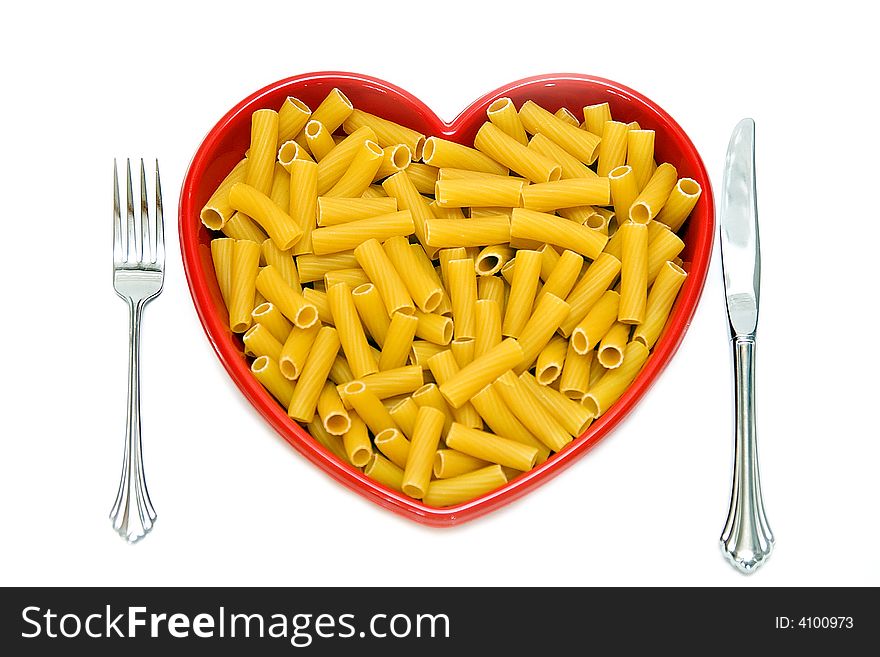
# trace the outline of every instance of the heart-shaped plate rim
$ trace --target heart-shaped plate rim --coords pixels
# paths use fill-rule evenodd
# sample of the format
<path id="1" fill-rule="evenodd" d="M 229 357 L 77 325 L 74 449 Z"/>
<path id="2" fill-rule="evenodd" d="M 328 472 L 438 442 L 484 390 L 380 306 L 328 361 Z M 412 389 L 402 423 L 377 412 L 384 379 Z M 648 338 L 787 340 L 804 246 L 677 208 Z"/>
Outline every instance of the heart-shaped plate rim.
<path id="1" fill-rule="evenodd" d="M 447 527 L 478 517 L 516 499 L 563 471 L 606 436 L 635 406 L 677 350 L 692 319 L 705 282 L 714 240 L 714 202 L 708 174 L 695 146 L 674 119 L 652 101 L 632 89 L 609 80 L 581 74 L 552 74 L 521 79 L 490 92 L 473 102 L 450 123 L 444 122 L 415 96 L 383 80 L 360 74 L 344 72 L 317 72 L 291 77 L 268 85 L 239 102 L 210 130 L 194 155 L 182 185 L 179 207 L 179 235 L 184 268 L 193 301 L 206 335 L 230 377 L 256 410 L 302 455 L 343 484 L 381 506 L 421 523 Z M 509 95 L 517 105 L 530 98 L 553 112 L 563 105 L 575 110 L 586 104 L 609 101 L 615 120 L 630 121 L 637 115 L 643 128 L 655 130 L 658 161 L 669 161 L 677 167 L 680 175 L 697 179 L 704 191 L 684 229 L 686 249 L 682 256 L 689 273 L 661 336 L 642 371 L 617 403 L 589 427 L 585 434 L 539 466 L 498 489 L 469 502 L 446 508 L 430 507 L 382 485 L 330 454 L 291 418 L 251 374 L 239 337 L 231 334 L 223 318 L 223 304 L 213 271 L 209 245 L 210 235 L 200 222 L 199 211 L 209 196 L 247 148 L 246 132 L 252 111 L 262 108 L 277 109 L 287 95 L 298 96 L 313 108 L 334 85 L 342 89 L 358 107 L 423 131 L 470 145 L 491 101 Z"/>

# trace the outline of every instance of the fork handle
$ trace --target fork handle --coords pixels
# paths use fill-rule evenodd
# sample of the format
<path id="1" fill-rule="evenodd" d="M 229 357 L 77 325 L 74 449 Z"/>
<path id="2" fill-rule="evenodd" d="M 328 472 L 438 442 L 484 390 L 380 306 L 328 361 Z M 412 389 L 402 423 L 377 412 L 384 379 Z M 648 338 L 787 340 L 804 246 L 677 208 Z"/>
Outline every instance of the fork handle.
<path id="1" fill-rule="evenodd" d="M 152 529 L 156 516 L 147 489 L 144 473 L 141 434 L 139 371 L 140 341 L 142 314 L 148 300 L 136 301 L 129 300 L 129 354 L 128 399 L 123 466 L 117 497 L 110 514 L 110 518 L 114 528 L 121 536 L 130 542 L 135 542 L 144 536 Z"/>
<path id="2" fill-rule="evenodd" d="M 757 447 L 755 412 L 755 335 L 733 337 L 735 408 L 735 451 L 733 481 L 728 518 L 721 539 L 722 550 L 735 567 L 743 573 L 750 573 L 765 562 L 774 545 L 774 538 L 766 517 L 762 498 Z"/>

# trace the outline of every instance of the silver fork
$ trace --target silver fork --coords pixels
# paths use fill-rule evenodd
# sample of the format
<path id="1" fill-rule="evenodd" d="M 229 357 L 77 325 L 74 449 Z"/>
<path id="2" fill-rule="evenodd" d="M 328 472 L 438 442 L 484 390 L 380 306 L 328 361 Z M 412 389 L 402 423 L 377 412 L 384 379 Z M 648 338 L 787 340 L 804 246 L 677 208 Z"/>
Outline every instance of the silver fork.
<path id="1" fill-rule="evenodd" d="M 129 542 L 136 542 L 151 530 L 157 517 L 147 490 L 143 467 L 140 412 L 139 370 L 140 340 L 142 314 L 146 305 L 161 293 L 163 287 L 165 258 L 163 213 L 158 161 L 156 161 L 154 222 L 150 220 L 143 158 L 140 162 L 140 225 L 135 222 L 130 161 L 127 159 L 127 221 L 124 226 L 120 212 L 119 189 L 116 162 L 114 158 L 113 282 L 116 293 L 127 302 L 129 309 L 129 361 L 128 400 L 123 467 L 117 497 L 110 514 L 114 529 Z"/>

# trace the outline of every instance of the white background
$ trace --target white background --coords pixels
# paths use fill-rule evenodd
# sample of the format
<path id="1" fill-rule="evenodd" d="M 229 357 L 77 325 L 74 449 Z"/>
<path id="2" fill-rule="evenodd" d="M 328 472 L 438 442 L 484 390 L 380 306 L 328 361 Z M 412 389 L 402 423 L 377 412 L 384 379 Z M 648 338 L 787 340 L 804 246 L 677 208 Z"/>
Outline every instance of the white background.
<path id="1" fill-rule="evenodd" d="M 779 3 L 399 2 L 352 3 L 38 3 L 6 7 L 2 28 L 2 257 L 2 412 L 0 416 L 0 583 L 106 585 L 843 585 L 878 584 L 877 399 L 878 122 L 875 23 L 856 3 Z M 726 516 L 732 460 L 730 358 L 717 248 L 701 304 L 677 356 L 631 417 L 584 459 L 528 497 L 458 529 L 427 529 L 382 510 L 318 472 L 267 426 L 228 380 L 199 325 L 183 275 L 176 234 L 176 200 L 187 165 L 204 134 L 228 108 L 259 87 L 292 74 L 332 69 L 371 73 L 415 93 L 447 120 L 481 93 L 530 74 L 575 71 L 611 78 L 639 90 L 670 112 L 691 136 L 706 162 L 717 192 L 730 130 L 743 115 L 756 118 L 763 275 L 758 361 L 759 436 L 766 506 L 778 546 L 768 565 L 751 578 L 738 575 L 721 557 L 717 541 Z M 128 315 L 111 288 L 111 159 L 128 155 L 160 158 L 164 182 L 169 260 L 164 294 L 147 310 L 143 348 L 143 399 L 146 472 L 159 519 L 151 536 L 131 547 L 112 532 L 107 516 L 116 491 L 122 452 Z"/>

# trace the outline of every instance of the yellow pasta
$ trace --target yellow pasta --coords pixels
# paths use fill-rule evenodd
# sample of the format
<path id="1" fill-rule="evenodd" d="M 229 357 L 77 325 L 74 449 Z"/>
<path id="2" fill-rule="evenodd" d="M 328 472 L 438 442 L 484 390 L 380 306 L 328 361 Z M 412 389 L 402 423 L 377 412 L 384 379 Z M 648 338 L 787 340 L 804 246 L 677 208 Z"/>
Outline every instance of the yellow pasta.
<path id="1" fill-rule="evenodd" d="M 271 189 L 278 139 L 278 130 L 279 118 L 276 110 L 262 109 L 254 112 L 251 117 L 251 124 L 250 145 L 247 168 L 244 182 L 264 195 L 268 195 Z"/>
<path id="2" fill-rule="evenodd" d="M 439 175 L 439 168 L 418 162 L 411 162 L 409 166 L 405 169 L 408 178 L 417 192 L 420 194 L 426 194 L 430 195 L 434 193 L 435 185 Z"/>
<path id="3" fill-rule="evenodd" d="M 532 434 L 552 451 L 559 451 L 572 440 L 572 436 L 560 424 L 557 420 L 541 403 L 529 389 L 525 383 L 510 370 L 499 377 L 494 386 L 509 408 L 517 418 Z"/>
<path id="4" fill-rule="evenodd" d="M 319 321 L 328 324 L 332 324 L 333 320 L 331 315 L 326 293 L 316 289 L 307 287 L 303 289 L 302 295 L 307 303 L 315 307 L 318 314 Z"/>
<path id="5" fill-rule="evenodd" d="M 471 398 L 471 402 L 478 413 L 495 434 L 537 448 L 538 452 L 537 463 L 541 463 L 549 457 L 550 450 L 525 427 L 510 410 L 494 385 L 487 385 Z"/>
<path id="6" fill-rule="evenodd" d="M 644 321 L 635 328 L 632 340 L 642 342 L 649 350 L 654 346 L 665 324 L 679 290 L 688 274 L 680 267 L 671 262 L 666 262 L 657 276 L 648 294 Z"/>
<path id="7" fill-rule="evenodd" d="M 379 371 L 389 370 L 404 366 L 409 356 L 419 319 L 413 315 L 407 315 L 396 311 L 391 319 L 378 363 Z"/>
<path id="8" fill-rule="evenodd" d="M 229 191 L 233 185 L 239 182 L 244 182 L 247 171 L 247 159 L 242 159 L 226 176 L 202 208 L 200 212 L 201 221 L 209 230 L 221 230 L 233 215 L 235 211 L 228 201 Z"/>
<path id="9" fill-rule="evenodd" d="M 589 178 L 570 179 L 538 184 L 529 185 L 522 190 L 522 201 L 523 207 L 540 212 L 555 210 L 561 208 L 585 205 L 607 205 L 610 201 L 610 189 L 608 177 L 593 177 Z"/>
<path id="10" fill-rule="evenodd" d="M 378 372 L 358 379 L 359 382 L 364 384 L 369 392 L 381 400 L 413 392 L 424 384 L 423 371 L 422 367 L 418 365 L 409 365 Z M 345 386 L 340 385 L 339 391 L 344 403 L 348 404 Z"/>
<path id="11" fill-rule="evenodd" d="M 291 252 L 280 250 L 269 238 L 261 244 L 261 253 L 262 259 L 267 265 L 271 265 L 282 277 L 288 285 L 299 292 L 302 291 L 297 269 Z"/>
<path id="12" fill-rule="evenodd" d="M 437 384 L 441 386 L 456 375 L 461 369 L 451 349 L 442 351 L 428 359 L 427 365 Z M 457 422 L 476 428 L 482 428 L 482 422 L 476 411 L 470 403 L 466 401 L 459 406 L 452 408 L 452 414 Z"/>
<path id="13" fill-rule="evenodd" d="M 608 239 L 605 235 L 557 216 L 522 208 L 514 208 L 511 215 L 511 237 L 537 241 L 543 243 L 548 243 L 562 248 L 571 250 L 592 259 L 598 258 Z"/>
<path id="14" fill-rule="evenodd" d="M 476 498 L 506 484 L 507 480 L 501 466 L 496 464 L 476 471 L 445 479 L 430 482 L 423 498 L 423 503 L 437 507 L 449 507 Z"/>
<path id="15" fill-rule="evenodd" d="M 311 116 L 311 111 L 307 105 L 298 99 L 293 97 L 287 97 L 278 111 L 278 140 L 279 144 L 292 139 L 304 128 Z"/>
<path id="16" fill-rule="evenodd" d="M 554 116 L 575 127 L 580 127 L 580 122 L 578 119 L 571 111 L 564 107 L 562 107 L 554 113 Z"/>
<path id="17" fill-rule="evenodd" d="M 500 306 L 494 299 L 478 299 L 475 304 L 476 335 L 474 345 L 474 357 L 480 356 L 502 341 L 501 320 Z"/>
<path id="18" fill-rule="evenodd" d="M 289 405 L 288 414 L 292 419 L 304 422 L 311 422 L 314 415 L 318 399 L 333 363 L 340 344 L 336 329 L 329 327 L 323 327 L 319 330 L 302 370 Z"/>
<path id="19" fill-rule="evenodd" d="M 272 304 L 268 302 L 264 302 L 254 308 L 251 314 L 254 322 L 264 325 L 273 336 L 277 340 L 283 344 L 289 335 L 293 327 L 290 321 Z"/>
<path id="20" fill-rule="evenodd" d="M 589 388 L 590 368 L 595 351 L 591 351 L 584 354 L 578 354 L 571 341 L 568 341 L 564 363 L 560 379 L 559 391 L 571 400 L 581 401 Z"/>
<path id="21" fill-rule="evenodd" d="M 446 437 L 447 446 L 458 451 L 489 462 L 513 468 L 522 471 L 528 470 L 534 467 L 538 454 L 537 448 L 526 445 L 513 440 L 482 431 L 470 428 L 454 422 Z"/>
<path id="22" fill-rule="evenodd" d="M 560 336 L 554 336 L 550 340 L 540 352 L 537 358 L 535 373 L 536 380 L 542 385 L 550 385 L 561 375 L 568 347 L 568 342 Z"/>
<path id="23" fill-rule="evenodd" d="M 314 157 L 317 162 L 323 159 L 336 145 L 332 137 L 332 135 L 320 121 L 309 120 L 304 128 L 304 136 L 307 147 Z"/>
<path id="24" fill-rule="evenodd" d="M 531 315 L 535 300 L 541 267 L 541 255 L 538 251 L 526 250 L 519 250 L 516 256 L 516 266 L 510 290 L 510 294 L 502 324 L 502 335 L 512 337 L 518 337 Z"/>
<path id="25" fill-rule="evenodd" d="M 464 207 L 487 206 L 516 207 L 521 206 L 521 198 L 524 188 L 524 181 L 514 178 L 500 177 L 468 178 L 449 180 L 438 180 L 435 186 L 435 196 L 439 207 Z"/>
<path id="26" fill-rule="evenodd" d="M 358 129 L 368 127 L 374 131 L 378 142 L 383 148 L 399 144 L 405 145 L 416 159 L 422 159 L 425 142 L 425 136 L 419 132 L 383 118 L 355 109 L 347 118 L 343 125 L 343 130 L 349 134 Z"/>
<path id="27" fill-rule="evenodd" d="M 469 247 L 505 244 L 510 241 L 510 219 L 504 215 L 492 215 L 468 220 L 452 219 L 432 219 L 427 221 L 425 227 L 425 238 L 427 245 L 437 248 L 446 248 L 459 245 Z M 497 270 L 501 265 L 497 263 L 501 258 L 496 258 L 495 266 Z M 481 274 L 491 273 L 484 270 Z"/>
<path id="28" fill-rule="evenodd" d="M 382 161 L 374 177 L 374 181 L 378 181 L 403 170 L 407 169 L 411 163 L 411 154 L 409 148 L 402 144 L 396 144 L 382 148 L 383 156 Z"/>
<path id="29" fill-rule="evenodd" d="M 448 264 L 448 277 L 449 291 L 452 303 L 453 327 L 453 334 L 455 338 L 474 338 L 476 334 L 475 317 L 475 305 L 477 298 L 477 289 L 474 262 L 471 258 L 450 260 Z"/>
<path id="30" fill-rule="evenodd" d="M 674 259 L 684 248 L 684 242 L 674 233 L 658 222 L 651 222 L 648 226 L 649 235 L 647 265 L 647 282 L 649 286 L 653 283 L 660 270 L 666 262 Z"/>
<path id="31" fill-rule="evenodd" d="M 508 173 L 507 167 L 497 161 L 490 155 L 482 153 L 477 149 L 436 137 L 431 137 L 426 141 L 423 155 L 424 163 L 439 168 L 450 168 L 489 173 L 504 176 Z"/>
<path id="32" fill-rule="evenodd" d="M 433 467 L 433 473 L 436 478 L 443 479 L 454 477 L 480 469 L 488 466 L 490 463 L 481 459 L 468 455 L 453 449 L 439 449 L 435 455 Z"/>
<path id="33" fill-rule="evenodd" d="M 230 293 L 232 285 L 232 265 L 235 240 L 228 238 L 219 238 L 211 241 L 211 247 L 212 261 L 214 268 L 215 274 L 224 304 L 227 309 L 230 307 Z"/>
<path id="34" fill-rule="evenodd" d="M 476 136 L 474 142 L 476 149 L 497 162 L 536 183 L 560 180 L 562 171 L 559 164 L 535 151 L 529 149 L 524 145 L 498 128 L 494 124 L 487 122 L 481 127 Z"/>
<path id="35" fill-rule="evenodd" d="M 440 392 L 436 384 L 432 383 L 422 386 L 412 394 L 411 398 L 419 408 L 426 406 L 434 408 L 442 413 L 444 417 L 444 422 L 440 437 L 445 437 L 452 425 L 453 419 L 452 411 Z"/>
<path id="36" fill-rule="evenodd" d="M 372 182 L 382 162 L 384 154 L 381 148 L 375 142 L 367 140 L 356 152 L 355 156 L 343 175 L 332 188 L 324 194 L 330 197 L 347 197 L 351 198 L 360 197 Z"/>
<path id="37" fill-rule="evenodd" d="M 654 160 L 654 138 L 655 134 L 653 130 L 630 130 L 626 135 L 626 163 L 631 167 L 636 176 L 636 181 L 640 191 L 644 189 L 654 172 L 655 167 Z"/>
<path id="38" fill-rule="evenodd" d="M 351 133 L 321 160 L 318 164 L 318 195 L 323 196 L 342 178 L 358 151 L 363 149 L 364 145 L 367 141 L 376 141 L 376 134 L 370 127 L 363 127 Z"/>
<path id="39" fill-rule="evenodd" d="M 609 104 L 605 102 L 583 107 L 583 112 L 585 123 L 584 128 L 590 132 L 600 137 L 604 137 L 604 132 L 607 122 L 612 120 Z"/>
<path id="40" fill-rule="evenodd" d="M 625 164 L 626 160 L 628 125 L 619 122 L 608 120 L 605 124 L 599 148 L 597 170 L 598 176 L 608 176 L 610 171 Z"/>
<path id="41" fill-rule="evenodd" d="M 628 222 L 620 227 L 621 239 L 621 283 L 620 288 L 619 321 L 628 324 L 637 324 L 643 321 L 647 296 L 648 260 L 648 229 L 646 225 Z"/>
<path id="42" fill-rule="evenodd" d="M 356 380 L 346 360 L 342 356 L 337 354 L 328 376 L 329 379 L 338 386 Z"/>
<path id="43" fill-rule="evenodd" d="M 290 172 L 291 165 L 296 161 L 300 160 L 314 163 L 314 161 L 305 148 L 295 141 L 291 140 L 282 143 L 278 150 L 277 162 L 285 171 Z"/>
<path id="44" fill-rule="evenodd" d="M 478 295 L 479 299 L 493 300 L 498 304 L 499 312 L 503 315 L 505 309 L 506 293 L 506 287 L 502 278 L 495 276 L 481 276 L 478 281 Z"/>
<path id="45" fill-rule="evenodd" d="M 235 333 L 244 333 L 252 324 L 251 312 L 254 306 L 254 295 L 258 278 L 258 269 L 260 254 L 260 247 L 254 242 L 247 240 L 236 240 L 232 250 L 231 273 L 229 295 L 230 299 L 229 306 L 230 329 Z"/>
<path id="46" fill-rule="evenodd" d="M 395 236 L 405 236 L 413 233 L 414 229 L 412 214 L 407 210 L 368 218 L 328 227 L 318 228 L 312 233 L 312 240 L 313 252 L 317 255 L 324 255 L 354 249 L 363 242 L 365 236 L 371 236 L 377 240 L 382 241 Z"/>
<path id="47" fill-rule="evenodd" d="M 679 177 L 673 165 L 654 161 L 654 132 L 612 118 L 608 103 L 584 106 L 584 124 L 564 106 L 552 113 L 526 99 L 518 111 L 509 97 L 493 101 L 472 145 L 431 137 L 353 107 L 341 89 L 334 89 L 313 113 L 296 98 L 286 98 L 276 115 L 271 109 L 252 116 L 251 148 L 218 186 L 200 214 L 211 235 L 211 260 L 231 327 L 238 320 L 244 352 L 256 379 L 330 454 L 389 488 L 433 506 L 453 506 L 494 490 L 562 450 L 619 399 L 638 374 L 662 332 L 687 273 L 681 268 L 684 243 L 676 233 L 700 199 L 698 180 Z"/>
<path id="48" fill-rule="evenodd" d="M 348 462 L 348 456 L 345 451 L 342 438 L 328 433 L 324 428 L 323 425 L 316 417 L 311 422 L 307 423 L 306 427 L 309 433 L 315 440 L 319 444 L 336 457 L 343 462 Z"/>
<path id="49" fill-rule="evenodd" d="M 343 444 L 346 455 L 350 463 L 356 467 L 364 467 L 370 462 L 373 456 L 373 452 L 367 428 L 364 422 L 355 415 L 351 417 L 348 430 L 344 432 L 343 439 Z M 319 415 L 321 407 L 321 400 L 319 400 Z M 335 389 L 330 387 L 335 394 Z M 333 433 L 328 429 L 328 433 Z M 326 419 L 324 422 L 326 427 Z"/>
<path id="50" fill-rule="evenodd" d="M 324 125 L 327 131 L 331 134 L 336 131 L 351 114 L 353 110 L 353 106 L 351 102 L 343 92 L 339 88 L 334 88 L 324 99 L 314 111 L 311 116 L 311 120 L 317 121 Z M 297 135 L 297 141 L 305 141 L 304 131 L 300 131 Z"/>
<path id="51" fill-rule="evenodd" d="M 598 345 L 597 354 L 598 360 L 605 369 L 614 369 L 620 366 L 623 361 L 624 349 L 629 340 L 631 325 L 619 322 L 615 322 Z"/>
<path id="52" fill-rule="evenodd" d="M 506 97 L 502 97 L 492 102 L 487 109 L 487 118 L 501 130 L 524 145 L 528 143 L 528 139 L 523 126 L 516 109 L 511 99 Z"/>
<path id="53" fill-rule="evenodd" d="M 634 341 L 627 345 L 624 352 L 623 362 L 621 366 L 604 374 L 590 389 L 583 401 L 584 406 L 595 418 L 603 415 L 623 394 L 636 377 L 649 356 L 649 349 L 640 342 Z"/>
<path id="54" fill-rule="evenodd" d="M 581 322 L 594 305 L 603 295 L 621 270 L 621 263 L 619 259 L 604 252 L 592 263 L 566 299 L 570 307 L 569 317 L 561 324 L 560 331 L 563 336 L 569 336 L 577 324 Z"/>
<path id="55" fill-rule="evenodd" d="M 519 334 L 519 341 L 523 354 L 523 359 L 515 369 L 518 374 L 531 367 L 540 352 L 544 348 L 563 320 L 567 318 L 570 308 L 566 302 L 551 294 L 547 294 L 537 303 L 531 316 Z"/>
<path id="56" fill-rule="evenodd" d="M 420 407 L 405 468 L 402 488 L 405 494 L 418 499 L 423 497 L 426 493 L 432 472 L 434 455 L 438 446 L 443 425 L 444 417 L 443 413 L 431 407 Z"/>
<path id="57" fill-rule="evenodd" d="M 333 286 L 337 284 L 342 283 L 353 289 L 361 285 L 370 283 L 370 279 L 362 269 L 358 268 L 343 269 L 327 272 L 324 277 L 324 281 L 325 285 L 328 290 Z"/>
<path id="58" fill-rule="evenodd" d="M 513 257 L 514 253 L 513 249 L 503 244 L 493 244 L 482 249 L 475 260 L 475 267 L 476 273 L 482 277 L 486 276 L 490 276 L 500 271 L 501 267 L 505 264 Z M 509 220 L 505 219 L 507 226 L 507 232 L 509 237 Z M 500 240 L 503 242 L 509 241 L 507 240 Z"/>
<path id="59" fill-rule="evenodd" d="M 410 211 L 415 234 L 419 241 L 424 245 L 424 226 L 426 221 L 434 217 L 427 202 L 414 185 L 412 180 L 409 176 L 408 171 L 404 170 L 388 177 L 382 184 L 383 189 L 387 192 L 389 197 L 396 198 L 400 210 Z"/>
<path id="60" fill-rule="evenodd" d="M 645 224 L 656 216 L 661 210 L 677 181 L 677 172 L 674 166 L 668 163 L 663 163 L 657 168 L 630 208 L 629 217 L 634 223 Z"/>
<path id="61" fill-rule="evenodd" d="M 502 374 L 519 364 L 523 357 L 523 351 L 516 339 L 508 338 L 485 353 L 440 385 L 440 390 L 454 408 L 460 407 L 472 396 L 485 386 L 491 383 Z"/>
<path id="62" fill-rule="evenodd" d="M 293 324 L 302 328 L 308 328 L 318 321 L 318 311 L 315 305 L 311 303 L 298 291 L 287 283 L 277 269 L 270 264 L 260 270 L 256 277 L 256 288 L 263 296 L 280 310 Z"/>
<path id="63" fill-rule="evenodd" d="M 437 345 L 448 345 L 453 337 L 453 322 L 451 318 L 442 315 L 431 313 L 426 313 L 416 310 L 414 315 L 418 320 L 415 335 L 422 340 Z"/>
<path id="64" fill-rule="evenodd" d="M 340 198 L 325 196 L 317 197 L 317 226 L 322 227 L 338 225 L 352 221 L 374 217 L 397 212 L 397 203 L 395 199 L 387 197 L 377 198 Z"/>
<path id="65" fill-rule="evenodd" d="M 656 216 L 655 220 L 668 226 L 671 231 L 677 232 L 681 227 L 695 206 L 700 197 L 702 190 L 698 182 L 690 178 L 681 178 L 676 184 L 662 208 Z"/>
<path id="66" fill-rule="evenodd" d="M 371 352 L 361 323 L 352 299 L 351 290 L 347 285 L 340 283 L 328 288 L 328 300 L 332 317 L 338 332 L 343 351 L 355 377 L 360 378 L 378 371 L 378 366 Z"/>
<path id="67" fill-rule="evenodd" d="M 425 270 L 421 265 L 416 250 L 420 247 L 413 249 L 406 238 L 398 236 L 385 241 L 383 248 L 389 260 L 401 278 L 415 304 L 422 312 L 429 313 L 434 312 L 440 305 L 443 299 L 444 291 L 442 286 L 435 276 Z"/>
<path id="68" fill-rule="evenodd" d="M 380 451 L 389 461 L 402 470 L 406 465 L 408 459 L 411 443 L 398 428 L 385 428 L 375 434 L 374 442 L 376 449 Z"/>
<path id="69" fill-rule="evenodd" d="M 259 382 L 286 408 L 289 404 L 294 392 L 294 385 L 281 375 L 278 365 L 267 356 L 259 356 L 251 363 L 251 371 Z"/>
<path id="70" fill-rule="evenodd" d="M 584 262 L 583 257 L 573 251 L 564 250 L 560 257 L 552 248 L 542 249 L 542 277 L 544 272 L 545 254 L 552 253 L 553 264 L 549 269 L 549 274 L 545 279 L 545 283 L 538 292 L 535 299 L 536 303 L 540 302 L 543 296 L 547 294 L 552 294 L 564 300 L 571 291 L 580 275 Z"/>
<path id="71" fill-rule="evenodd" d="M 403 478 L 403 470 L 399 467 L 378 453 L 373 452 L 367 464 L 364 469 L 364 474 L 383 485 L 391 489 L 402 492 Z"/>
<path id="72" fill-rule="evenodd" d="M 625 165 L 613 169 L 609 174 L 609 180 L 612 199 L 616 216 L 626 218 L 629 216 L 629 209 L 637 198 L 639 191 L 635 174 L 630 166 Z"/>
<path id="73" fill-rule="evenodd" d="M 303 234 L 302 230 L 287 212 L 278 207 L 268 196 L 255 188 L 243 183 L 237 183 L 229 190 L 229 201 L 231 205 L 257 222 L 281 250 L 287 250 L 293 247 Z"/>
<path id="74" fill-rule="evenodd" d="M 290 380 L 296 380 L 299 376 L 320 329 L 320 324 L 317 323 L 308 328 L 302 328 L 294 326 L 283 344 L 279 362 L 280 370 L 284 377 Z"/>
<path id="75" fill-rule="evenodd" d="M 561 393 L 551 387 L 539 384 L 531 374 L 525 372 L 520 376 L 520 380 L 529 390 L 538 401 L 559 423 L 572 437 L 578 437 L 588 428 L 593 419 L 589 411 L 579 403 L 571 400 Z"/>
<path id="76" fill-rule="evenodd" d="M 557 163 L 562 169 L 562 180 L 567 180 L 571 178 L 596 178 L 596 172 L 549 138 L 539 132 L 529 140 L 529 149 L 541 154 Z"/>
<path id="77" fill-rule="evenodd" d="M 357 246 L 354 250 L 355 257 L 379 292 L 382 298 L 389 316 L 396 312 L 402 312 L 406 314 L 412 314 L 416 308 L 406 287 L 391 261 L 376 239 L 368 239 Z"/>
<path id="78" fill-rule="evenodd" d="M 360 267 L 352 252 L 341 252 L 336 254 L 322 255 L 304 254 L 296 258 L 296 262 L 299 278 L 302 284 L 310 283 L 322 279 L 327 272 L 342 269 L 348 269 Z"/>
<path id="79" fill-rule="evenodd" d="M 571 335 L 571 343 L 578 354 L 585 354 L 593 349 L 601 340 L 617 320 L 620 301 L 620 296 L 616 291 L 607 290 L 593 306 L 583 319 L 575 327 Z"/>
<path id="80" fill-rule="evenodd" d="M 394 421 L 407 438 L 411 438 L 416 425 L 416 417 L 419 412 L 419 405 L 409 396 L 394 404 L 388 411 Z"/>
<path id="81" fill-rule="evenodd" d="M 354 430 L 359 433 L 361 428 L 363 429 L 363 437 L 366 438 L 366 429 L 361 420 L 355 416 L 351 416 L 345 408 L 333 382 L 326 381 L 317 402 L 317 413 L 326 431 L 333 435 L 342 435 Z M 359 467 L 365 464 L 367 459 L 358 459 L 364 462 L 358 463 L 352 458 L 350 450 L 346 449 L 353 464 Z M 368 437 L 365 443 L 369 444 Z M 362 445 L 362 441 L 358 441 Z"/>
<path id="82" fill-rule="evenodd" d="M 600 137 L 592 133 L 574 126 L 560 119 L 530 100 L 524 103 L 520 110 L 520 117 L 527 132 L 531 134 L 543 133 L 551 140 L 581 161 L 587 164 L 591 164 L 597 159 Z"/>
<path id="83" fill-rule="evenodd" d="M 235 211 L 230 219 L 225 223 L 221 229 L 225 236 L 234 239 L 246 239 L 260 244 L 268 237 L 254 220 L 242 212 Z"/>
<path id="84" fill-rule="evenodd" d="M 341 385 L 340 394 L 341 398 L 350 405 L 375 435 L 386 429 L 397 429 L 396 423 L 380 400 L 373 392 L 369 390 L 364 382 L 357 380 Z"/>
<path id="85" fill-rule="evenodd" d="M 242 337 L 244 348 L 246 354 L 254 357 L 266 355 L 276 362 L 280 359 L 282 350 L 282 345 L 271 333 L 264 325 L 258 323 L 253 325 L 246 331 Z"/>

